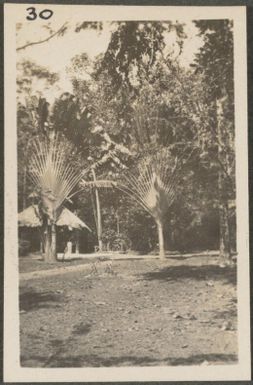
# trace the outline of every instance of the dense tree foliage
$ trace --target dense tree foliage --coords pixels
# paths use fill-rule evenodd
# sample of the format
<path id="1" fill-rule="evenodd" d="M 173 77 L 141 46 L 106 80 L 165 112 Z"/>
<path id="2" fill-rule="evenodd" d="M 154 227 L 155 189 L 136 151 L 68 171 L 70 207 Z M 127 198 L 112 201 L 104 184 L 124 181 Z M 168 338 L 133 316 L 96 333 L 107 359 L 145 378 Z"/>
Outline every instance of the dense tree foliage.
<path id="1" fill-rule="evenodd" d="M 201 21 L 195 22 L 204 38 L 204 45 L 196 57 L 195 69 L 202 74 L 206 86 L 203 93 L 203 100 L 208 107 L 206 114 L 207 118 L 206 123 L 206 130 L 208 130 L 210 138 L 208 142 L 204 139 L 204 144 L 208 153 L 215 152 L 218 165 L 219 216 L 220 238 L 220 251 L 225 257 L 231 255 L 231 240 L 236 237 L 234 233 L 235 227 L 235 215 L 233 202 L 235 198 L 235 178 L 234 133 L 234 94 L 233 71 L 233 42 L 232 23 L 228 20 L 217 20 L 215 21 Z"/>
<path id="2" fill-rule="evenodd" d="M 73 93 L 63 92 L 50 107 L 43 95 L 36 98 L 32 93 L 32 81 L 36 76 L 49 84 L 57 82 L 57 76 L 33 63 L 21 62 L 20 69 L 26 74 L 27 80 L 18 78 L 19 93 L 26 97 L 18 104 L 19 176 L 19 208 L 25 207 L 32 187 L 26 180 L 24 148 L 29 146 L 30 137 L 52 131 L 60 133 L 73 145 L 78 153 L 76 167 L 85 173 L 80 194 L 73 197 L 71 205 L 93 230 L 93 234 L 87 243 L 94 245 L 100 242 L 100 248 L 130 248 L 143 252 L 156 250 L 158 241 L 155 223 L 149 210 L 136 199 L 136 192 L 142 193 L 142 203 L 148 199 L 146 195 L 152 186 L 159 201 L 163 195 L 170 176 L 173 183 L 173 168 L 176 164 L 179 171 L 173 199 L 169 205 L 166 197 L 161 203 L 163 231 L 166 249 L 185 251 L 220 248 L 222 255 L 229 256 L 235 245 L 235 213 L 233 204 L 235 196 L 234 144 L 233 45 L 232 24 L 227 20 L 195 21 L 204 43 L 197 54 L 190 69 L 184 67 L 179 60 L 186 37 L 183 24 L 168 22 L 127 22 L 113 23 L 114 28 L 106 52 L 91 60 L 85 52 L 74 57 L 66 70 L 72 81 Z M 83 29 L 94 29 L 103 33 L 103 24 L 85 22 L 77 27 L 77 32 Z M 129 187 L 129 175 L 136 175 L 132 179 L 132 198 L 125 194 L 126 188 L 121 193 L 115 186 Z M 175 33 L 177 50 L 166 45 L 165 36 L 171 33 Z M 148 159 L 153 168 L 145 175 L 143 166 Z M 102 181 L 115 181 L 114 187 L 98 188 L 103 185 Z M 152 174 L 155 162 L 159 165 L 153 178 Z M 98 233 L 98 241 L 94 235 Z M 144 188 L 146 182 L 149 188 Z"/>

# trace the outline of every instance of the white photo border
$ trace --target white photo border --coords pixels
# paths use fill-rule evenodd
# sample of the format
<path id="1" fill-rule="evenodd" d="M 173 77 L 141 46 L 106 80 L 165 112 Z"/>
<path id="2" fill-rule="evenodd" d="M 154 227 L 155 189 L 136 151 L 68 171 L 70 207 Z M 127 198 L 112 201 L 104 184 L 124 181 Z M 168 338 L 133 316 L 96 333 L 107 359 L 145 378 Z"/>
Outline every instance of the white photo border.
<path id="1" fill-rule="evenodd" d="M 19 321 L 18 289 L 19 285 L 18 262 L 17 201 L 17 138 L 16 113 L 16 23 L 25 20 L 26 10 L 32 4 L 5 4 L 4 9 L 4 83 L 5 155 L 5 238 L 4 273 L 4 382 L 75 382 L 136 381 L 206 381 L 251 380 L 250 333 L 250 299 L 249 276 L 249 233 L 248 178 L 247 80 L 246 6 L 120 6 L 47 4 L 47 8 L 53 9 L 56 18 L 58 13 L 70 18 L 72 13 L 83 12 L 83 20 L 92 21 L 127 20 L 171 20 L 228 19 L 233 20 L 234 26 L 234 73 L 235 95 L 235 133 L 236 155 L 236 192 L 237 226 L 238 270 L 238 335 L 239 357 L 238 364 L 232 365 L 140 367 L 90 368 L 25 368 L 20 366 Z M 40 9 L 42 4 L 37 4 Z"/>

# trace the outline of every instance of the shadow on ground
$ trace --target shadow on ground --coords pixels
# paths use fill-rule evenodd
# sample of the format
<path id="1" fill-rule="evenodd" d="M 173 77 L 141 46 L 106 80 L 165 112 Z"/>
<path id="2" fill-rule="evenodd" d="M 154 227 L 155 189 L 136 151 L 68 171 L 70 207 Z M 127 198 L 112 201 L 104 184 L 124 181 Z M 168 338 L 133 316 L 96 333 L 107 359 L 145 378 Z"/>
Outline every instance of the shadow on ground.
<path id="1" fill-rule="evenodd" d="M 88 323 L 87 324 L 81 323 L 82 324 L 75 325 L 73 331 L 71 332 L 75 335 L 85 335 L 89 333 L 91 329 L 92 325 Z"/>
<path id="2" fill-rule="evenodd" d="M 38 292 L 31 288 L 28 288 L 28 291 L 21 293 L 19 299 L 20 310 L 29 311 L 37 310 L 40 309 L 45 308 L 60 307 L 59 303 L 63 301 L 62 295 L 56 294 L 53 292 Z"/>
<path id="3" fill-rule="evenodd" d="M 178 266 L 173 266 L 164 268 L 158 271 L 154 271 L 146 273 L 142 275 L 142 279 L 147 280 L 174 281 L 187 279 L 200 281 L 201 280 L 220 280 L 224 282 L 229 284 L 236 285 L 236 267 L 220 267 L 216 265 L 190 266 L 188 265 L 182 265 Z"/>
<path id="4" fill-rule="evenodd" d="M 236 307 L 230 308 L 230 309 L 222 311 L 218 311 L 213 317 L 215 319 L 231 320 L 232 319 L 237 317 L 237 309 Z"/>
<path id="5" fill-rule="evenodd" d="M 48 357 L 36 356 L 32 356 L 32 362 L 29 366 L 29 360 L 25 357 L 21 357 L 21 365 L 27 367 L 100 367 L 123 366 L 157 366 L 161 365 L 176 366 L 181 365 L 185 366 L 196 365 L 200 365 L 204 362 L 211 364 L 233 364 L 237 362 L 237 355 L 233 354 L 204 354 L 194 355 L 187 357 L 167 357 L 163 359 L 158 359 L 146 356 L 142 357 L 133 356 L 111 357 L 106 358 L 90 354 L 92 355 L 81 355 L 69 357 L 65 357 L 55 356 L 48 360 Z"/>

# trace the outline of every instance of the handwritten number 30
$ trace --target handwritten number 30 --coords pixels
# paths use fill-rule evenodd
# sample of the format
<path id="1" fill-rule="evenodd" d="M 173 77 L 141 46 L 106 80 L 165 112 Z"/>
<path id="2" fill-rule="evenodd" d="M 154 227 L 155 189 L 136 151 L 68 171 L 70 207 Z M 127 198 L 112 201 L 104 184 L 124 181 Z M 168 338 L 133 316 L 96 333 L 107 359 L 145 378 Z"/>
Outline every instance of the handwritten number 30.
<path id="1" fill-rule="evenodd" d="M 30 7 L 26 9 L 29 13 L 29 14 L 26 18 L 26 19 L 31 21 L 36 19 L 37 17 L 36 8 L 32 7 Z M 53 15 L 53 11 L 48 9 L 44 9 L 46 10 L 41 11 L 38 16 L 43 19 L 46 20 L 47 20 Z"/>

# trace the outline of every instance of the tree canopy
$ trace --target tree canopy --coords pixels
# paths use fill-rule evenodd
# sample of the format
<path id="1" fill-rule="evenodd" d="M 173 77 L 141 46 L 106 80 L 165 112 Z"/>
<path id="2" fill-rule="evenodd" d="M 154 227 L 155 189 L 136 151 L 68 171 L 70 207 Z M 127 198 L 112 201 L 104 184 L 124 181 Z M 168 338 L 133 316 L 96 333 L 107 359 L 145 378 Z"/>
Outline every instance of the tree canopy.
<path id="1" fill-rule="evenodd" d="M 156 248 L 157 238 L 152 217 L 162 219 L 166 247 L 170 249 L 191 250 L 206 248 L 214 249 L 220 246 L 223 239 L 223 250 L 227 251 L 229 238 L 230 247 L 235 248 L 235 213 L 233 203 L 235 198 L 234 143 L 233 48 L 233 26 L 229 20 L 194 21 L 203 45 L 195 54 L 191 67 L 184 66 L 179 60 L 187 37 L 183 23 L 176 22 L 114 22 L 107 50 L 91 59 L 85 51 L 74 56 L 65 69 L 71 80 L 72 92 L 66 90 L 55 97 L 54 103 L 49 104 L 43 94 L 37 96 L 33 95 L 33 79 L 43 80 L 45 87 L 58 83 L 58 76 L 39 64 L 26 61 L 19 62 L 18 92 L 23 98 L 18 101 L 19 195 L 19 208 L 25 208 L 32 187 L 26 176 L 26 160 L 23 148 L 28 148 L 30 137 L 53 131 L 64 137 L 78 153 L 75 164 L 76 170 L 85 170 L 84 179 L 88 182 L 94 181 L 94 171 L 97 182 L 106 180 L 131 191 L 132 197 L 120 194 L 117 188 L 96 190 L 95 184 L 87 183 L 82 192 L 73 197 L 71 205 L 78 211 L 80 217 L 96 234 L 97 208 L 95 202 L 98 196 L 100 200 L 104 242 L 108 237 L 109 231 L 125 240 L 134 249 L 145 252 Z M 76 27 L 76 33 L 86 29 L 92 29 L 102 34 L 104 24 L 84 22 Z M 174 33 L 175 45 L 168 46 L 165 38 Z M 143 240 L 135 235 L 143 231 Z M 152 207 L 152 198 L 157 201 Z"/>

